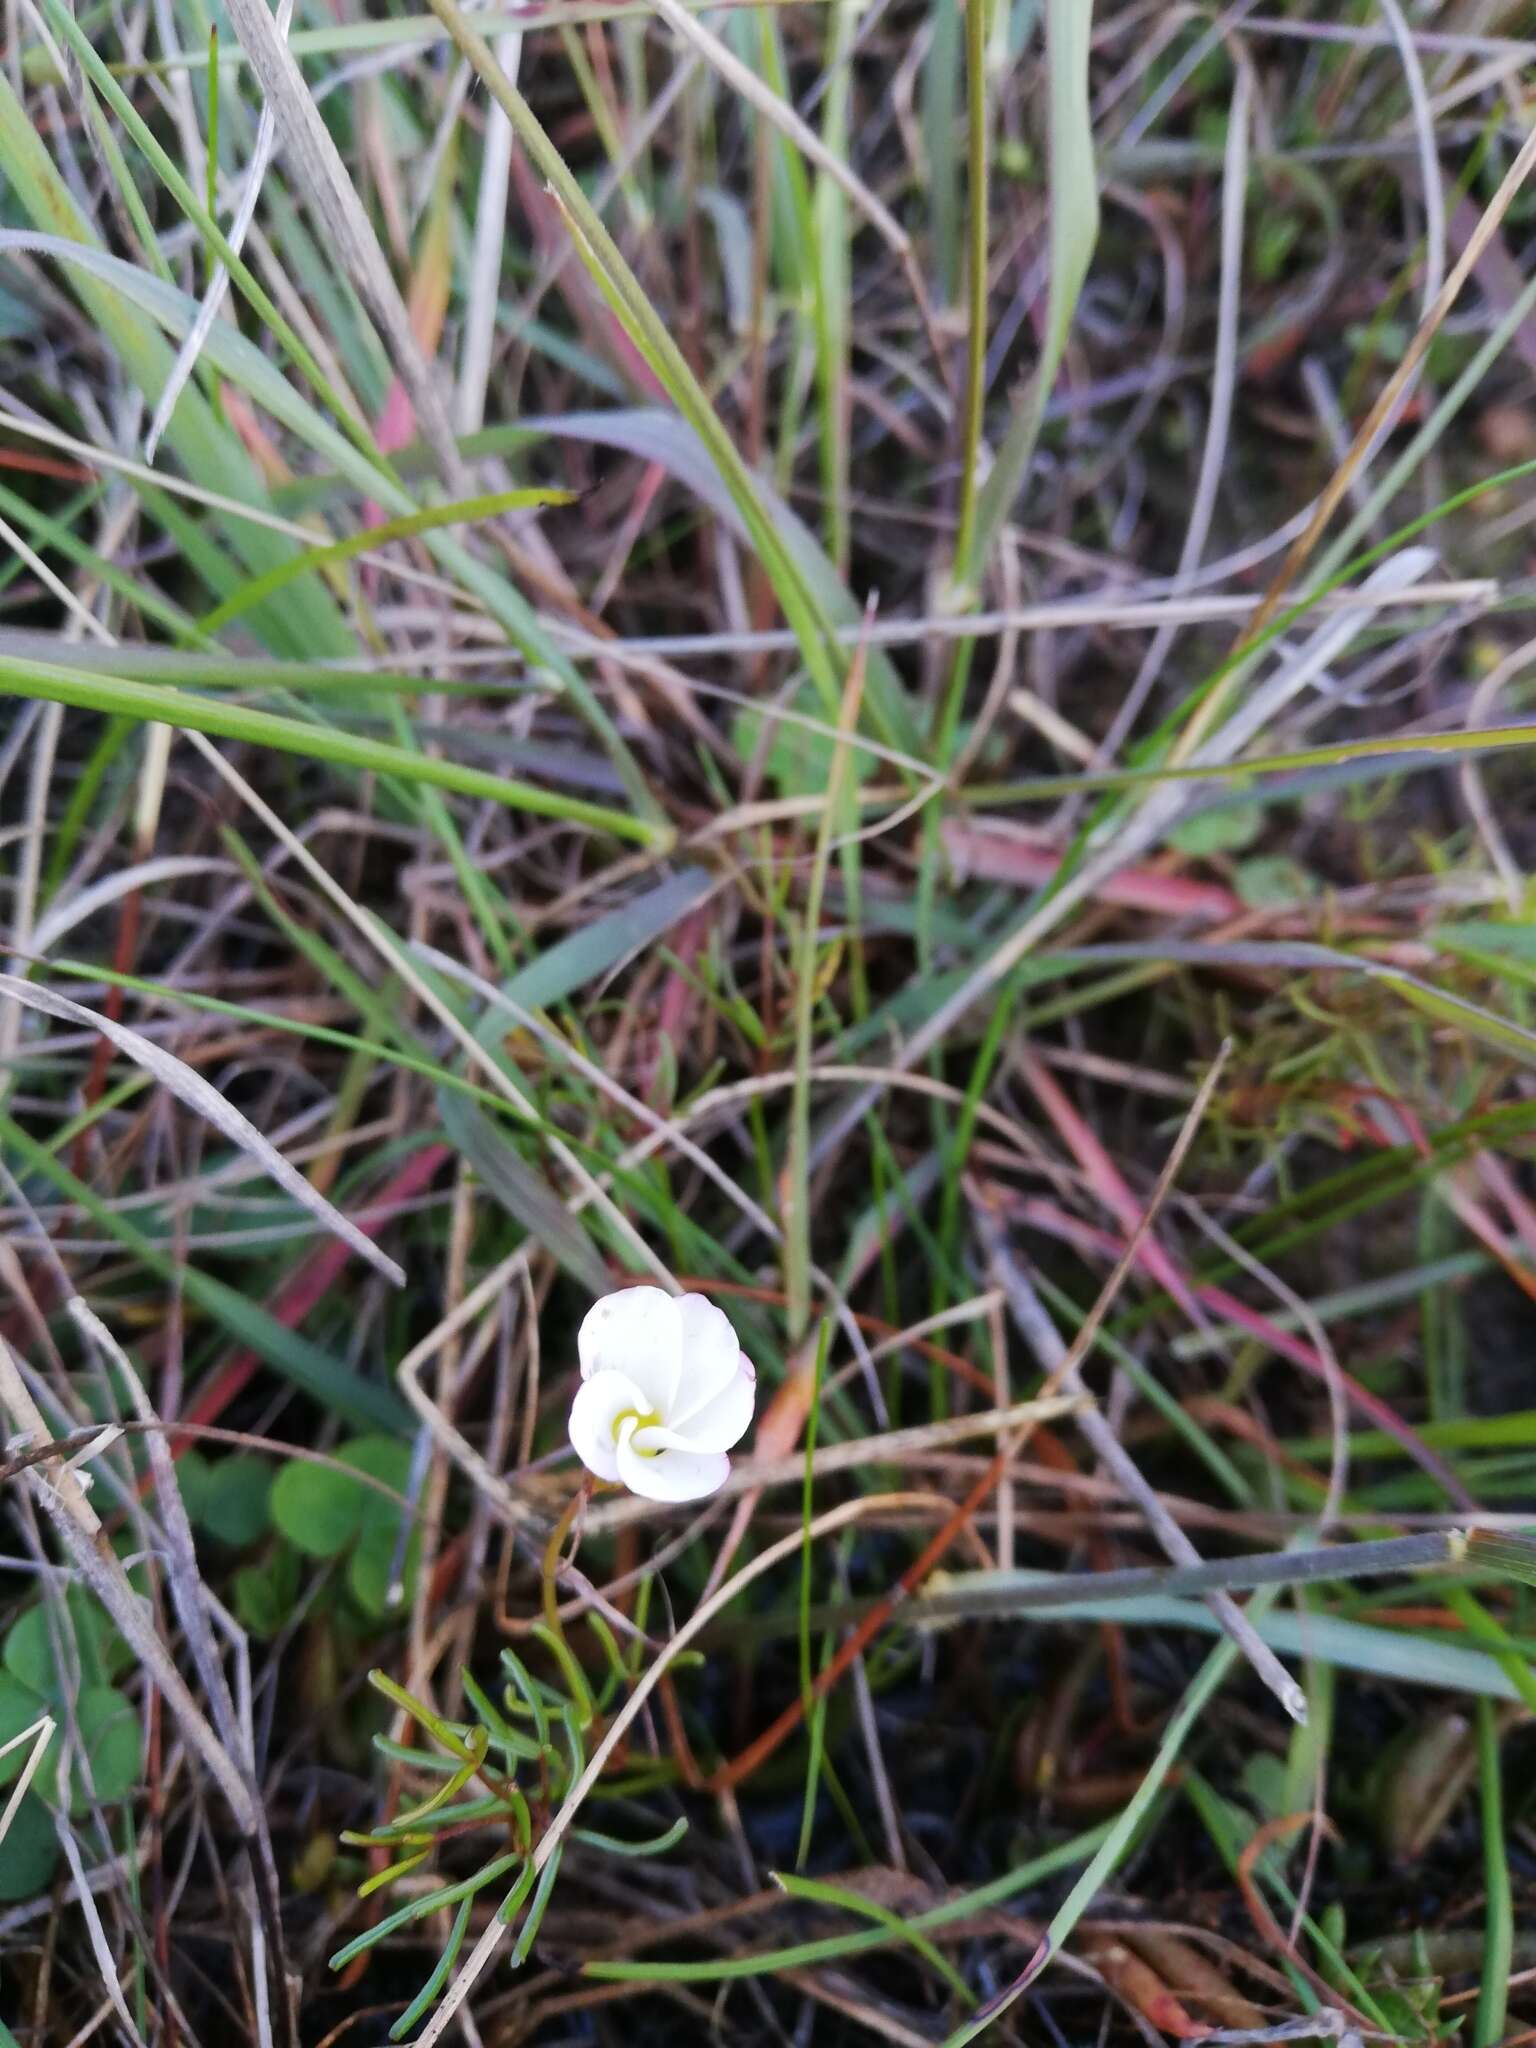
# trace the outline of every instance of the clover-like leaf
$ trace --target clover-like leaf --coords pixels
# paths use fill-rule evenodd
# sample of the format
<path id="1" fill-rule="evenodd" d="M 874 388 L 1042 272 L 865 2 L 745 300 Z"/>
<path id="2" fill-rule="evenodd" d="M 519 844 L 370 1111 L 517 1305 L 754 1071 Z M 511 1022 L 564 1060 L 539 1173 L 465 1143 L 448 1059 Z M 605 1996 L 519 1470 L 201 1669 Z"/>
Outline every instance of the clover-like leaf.
<path id="1" fill-rule="evenodd" d="M 46 1701 L 56 1704 L 79 1687 L 105 1683 L 114 1669 L 119 1668 L 125 1648 L 104 1611 L 89 1594 L 71 1588 L 63 1613 L 51 1612 L 39 1601 L 23 1611 L 7 1631 L 0 1659 L 9 1674 Z"/>
<path id="2" fill-rule="evenodd" d="M 111 1686 L 99 1686 L 83 1691 L 75 1705 L 76 1721 L 86 1753 L 89 1781 L 77 1758 L 70 1773 L 69 1802 L 71 1813 L 85 1812 L 93 1801 L 104 1806 L 114 1804 L 129 1796 L 140 1782 L 142 1773 L 142 1735 L 139 1718 L 129 1698 Z"/>
<path id="3" fill-rule="evenodd" d="M 60 1851 L 51 1815 L 40 1801 L 29 1791 L 19 1803 L 0 1847 L 0 1901 L 9 1902 L 28 1899 L 46 1888 L 51 1881 Z"/>
<path id="4" fill-rule="evenodd" d="M 203 1529 L 231 1547 L 244 1548 L 257 1541 L 269 1528 L 274 1478 L 267 1461 L 253 1455 L 238 1455 L 220 1460 L 212 1469 L 211 1482 L 197 1520 Z"/>
<path id="5" fill-rule="evenodd" d="M 364 1490 L 353 1478 L 330 1467 L 296 1459 L 284 1465 L 275 1479 L 270 1498 L 272 1520 L 283 1535 L 298 1549 L 313 1557 L 330 1558 L 339 1555 L 357 1536 L 361 1524 Z"/>

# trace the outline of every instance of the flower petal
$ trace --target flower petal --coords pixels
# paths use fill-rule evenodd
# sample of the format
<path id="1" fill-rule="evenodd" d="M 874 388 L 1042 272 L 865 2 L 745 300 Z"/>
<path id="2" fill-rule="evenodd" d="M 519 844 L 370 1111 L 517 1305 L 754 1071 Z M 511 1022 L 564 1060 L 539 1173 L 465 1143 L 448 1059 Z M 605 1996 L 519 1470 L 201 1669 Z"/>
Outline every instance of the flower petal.
<path id="1" fill-rule="evenodd" d="M 640 1416 L 652 1410 L 645 1393 L 626 1375 L 616 1371 L 598 1371 L 580 1384 L 571 1409 L 568 1426 L 571 1442 L 583 1464 L 599 1478 L 612 1482 L 621 1479 L 616 1431 L 623 1416 Z"/>
<path id="2" fill-rule="evenodd" d="M 671 1427 L 686 1427 L 691 1417 L 727 1389 L 745 1362 L 734 1328 L 726 1314 L 702 1294 L 684 1294 L 675 1301 L 682 1333 L 682 1369 L 676 1399 L 671 1409 L 663 1411 Z"/>
<path id="3" fill-rule="evenodd" d="M 718 1491 L 728 1477 L 730 1460 L 724 1453 L 699 1452 L 691 1449 L 660 1449 L 649 1455 L 636 1446 L 642 1441 L 647 1443 L 659 1433 L 653 1428 L 626 1432 L 618 1450 L 619 1476 L 632 1492 L 655 1501 L 676 1503 L 704 1498 Z"/>
<path id="4" fill-rule="evenodd" d="M 663 1445 L 668 1448 L 712 1452 L 728 1451 L 737 1444 L 752 1422 L 756 1390 L 755 1373 L 743 1354 L 738 1354 L 738 1369 L 726 1387 L 681 1420 L 666 1426 L 652 1426 L 643 1433 L 646 1446 Z"/>
<path id="5" fill-rule="evenodd" d="M 641 1411 L 669 1414 L 675 1401 L 683 1355 L 682 1329 L 676 1301 L 658 1287 L 640 1286 L 611 1293 L 594 1303 L 579 1328 L 577 1343 L 583 1381 L 603 1371 L 617 1371 L 629 1377 L 645 1396 Z"/>

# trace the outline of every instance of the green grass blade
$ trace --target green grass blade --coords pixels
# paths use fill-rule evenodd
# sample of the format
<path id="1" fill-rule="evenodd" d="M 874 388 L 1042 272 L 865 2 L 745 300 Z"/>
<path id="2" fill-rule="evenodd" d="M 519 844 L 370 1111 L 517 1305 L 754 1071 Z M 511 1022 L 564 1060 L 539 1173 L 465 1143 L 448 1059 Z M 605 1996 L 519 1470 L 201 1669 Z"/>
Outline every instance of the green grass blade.
<path id="1" fill-rule="evenodd" d="M 897 1942 L 910 1945 L 950 1987 L 963 2004 L 974 2005 L 974 1996 L 957 1970 L 914 1922 L 907 1921 L 885 1906 L 843 1886 L 786 1872 L 773 1872 L 773 1880 L 792 1898 L 819 1904 L 834 1906 L 871 1920 L 889 1931 Z"/>
<path id="2" fill-rule="evenodd" d="M 438 1102 L 445 1135 L 508 1214 L 595 1296 L 607 1292 L 611 1283 L 606 1265 L 589 1236 L 572 1217 L 544 1178 L 521 1157 L 510 1136 L 470 1103 L 446 1095 Z"/>
<path id="3" fill-rule="evenodd" d="M 1154 1757 L 1134 1795 L 1111 1826 L 1107 1836 L 1051 1920 L 1035 1954 L 1019 1977 L 972 2019 L 951 2033 L 942 2048 L 965 2048 L 1016 2002 L 1053 1956 L 1059 1953 L 1088 1907 L 1123 1858 L 1192 1731 L 1238 1660 L 1238 1649 L 1225 1640 L 1212 1651 L 1168 1723 Z M 1247 1607 L 1248 1616 L 1256 1621 L 1267 1597 L 1261 1594 Z"/>
<path id="4" fill-rule="evenodd" d="M 1512 1888 L 1505 1840 L 1498 1710 L 1484 1697 L 1477 1702 L 1477 1740 L 1486 1901 L 1485 1950 L 1473 2032 L 1474 2048 L 1497 2048 L 1505 2033 L 1508 1987 L 1512 1969 L 1514 1925 Z"/>
<path id="5" fill-rule="evenodd" d="M 655 309 L 581 187 L 519 91 L 507 77 L 487 42 L 455 0 L 433 0 L 433 8 L 464 56 L 506 114 L 541 177 L 546 179 L 579 255 L 625 329 L 703 445 L 726 484 L 799 643 L 806 665 L 829 712 L 837 705 L 845 662 L 824 610 L 766 512 L 757 487 L 732 438 L 688 364 L 667 325 Z"/>
<path id="6" fill-rule="evenodd" d="M 818 1702 L 814 1696 L 811 1633 L 811 1602 L 814 1556 L 810 1535 L 814 1502 L 814 1453 L 821 1415 L 826 1363 L 832 1331 L 831 1318 L 823 1318 L 818 1335 L 811 1398 L 805 1422 L 805 1456 L 801 1514 L 805 1540 L 802 1547 L 799 1592 L 799 1671 L 801 1696 L 810 1735 L 808 1762 L 803 1797 L 797 1868 L 803 1868 L 808 1857 L 823 1754 L 822 1723 L 825 1701 Z"/>
<path id="7" fill-rule="evenodd" d="M 696 1983 L 723 1982 L 807 1968 L 825 1962 L 836 1962 L 893 1946 L 899 1937 L 883 1927 L 805 1942 L 761 1953 L 694 1962 L 588 1962 L 581 1971 L 586 1978 L 610 1981 Z M 1046 1851 L 986 1884 L 915 1917 L 907 1925 L 907 1933 L 927 1934 L 999 1905 L 1094 1856 L 1108 1838 L 1113 1824 L 1107 1823 Z"/>
<path id="8" fill-rule="evenodd" d="M 199 622 L 201 631 L 211 637 L 236 618 L 274 596 L 300 575 L 336 566 L 374 548 L 448 527 L 495 518 L 510 510 L 571 503 L 575 494 L 559 489 L 521 488 L 425 508 L 360 530 L 333 542 L 313 548 L 255 578 Z"/>
<path id="9" fill-rule="evenodd" d="M 77 264 L 75 288 L 94 326 L 146 398 L 153 403 L 169 375 L 173 358 L 163 339 L 134 309 L 133 296 L 109 287 L 126 279 L 168 291 L 161 281 L 104 255 L 63 179 L 40 142 L 7 77 L 0 74 L 0 152 L 10 190 L 44 242 Z M 190 477 L 227 498 L 265 510 L 268 498 L 254 466 L 234 436 L 219 424 L 200 392 L 185 389 L 172 417 L 167 438 Z M 307 658 L 346 654 L 353 643 L 323 587 L 312 581 L 291 594 L 289 605 L 260 612 L 252 623 L 273 650 Z M 291 556 L 292 544 L 263 528 L 241 521 L 228 527 L 228 544 L 247 566 L 258 573 Z"/>
<path id="10" fill-rule="evenodd" d="M 929 10 L 930 40 L 922 72 L 920 114 L 926 162 L 930 236 L 942 300 L 952 303 L 960 286 L 962 253 L 960 157 L 956 145 L 962 42 L 959 0 L 938 0 Z"/>
<path id="11" fill-rule="evenodd" d="M 224 268 L 268 331 L 365 453 L 373 454 L 374 442 L 366 423 L 354 418 L 308 348 L 219 229 L 212 200 L 217 158 L 217 67 L 210 70 L 208 161 L 209 188 L 201 202 L 169 153 L 164 150 L 63 0 L 42 0 L 51 26 L 69 45 L 82 68 L 187 217 L 203 236 L 210 266 L 216 262 Z M 217 51 L 216 32 L 212 30 L 211 50 Z"/>
<path id="12" fill-rule="evenodd" d="M 422 537 L 443 568 L 500 623 L 534 670 L 563 689 L 601 741 L 637 811 L 663 839 L 671 834 L 662 808 L 622 737 L 576 667 L 549 640 L 530 605 L 513 586 L 444 530 L 428 529 Z M 401 516 L 421 510 L 390 469 L 362 454 L 292 387 L 263 353 L 228 321 L 216 321 L 204 341 L 203 356 L 335 467 L 355 488 Z M 85 274 L 77 286 L 87 303 L 115 311 L 122 326 L 121 296 L 181 341 L 196 318 L 196 304 L 185 293 L 93 246 L 56 235 L 19 236 L 0 229 L 0 248 L 19 247 L 50 255 Z M 290 594 L 286 604 L 269 603 L 253 614 L 253 621 L 282 621 L 282 632 L 267 635 L 274 651 L 312 658 L 354 653 L 354 643 L 323 585 L 312 579 Z M 229 515 L 233 544 L 257 573 L 292 557 L 293 542 Z M 225 496 L 266 507 L 248 484 L 218 483 L 184 455 L 199 482 L 216 482 Z M 304 592 L 317 593 L 325 602 L 328 626 L 304 632 L 294 624 L 312 609 Z M 208 561 L 209 586 L 236 596 L 240 579 L 220 575 L 216 553 Z M 162 340 L 138 323 L 133 328 L 164 366 L 161 382 L 171 366 Z M 202 403 L 189 386 L 172 417 L 173 428 L 186 408 Z M 5 144 L 5 87 L 0 80 L 0 154 Z M 136 488 L 146 489 L 138 473 L 129 472 Z"/>
<path id="13" fill-rule="evenodd" d="M 654 846 L 664 831 L 646 820 L 529 784 L 358 735 L 122 677 L 73 672 L 12 657 L 0 659 L 0 694 L 56 702 L 113 716 L 130 716 L 399 778 L 406 782 L 421 782 L 608 833 L 623 840 Z"/>
<path id="14" fill-rule="evenodd" d="M 1001 525 L 1010 517 L 1028 471 L 1098 233 L 1099 207 L 1090 113 L 1088 63 L 1092 29 L 1092 0 L 1046 0 L 1047 50 L 1050 126 L 1050 268 L 1046 321 L 1039 363 L 1014 413 L 979 498 L 974 531 L 967 557 L 957 562 L 957 576 L 963 592 L 974 593 Z"/>
<path id="15" fill-rule="evenodd" d="M 848 201 L 842 188 L 825 169 L 816 178 L 810 251 L 818 386 L 818 442 L 827 554 L 840 574 L 846 575 L 851 539 L 849 502 L 851 409 L 849 384 L 851 343 Z M 828 49 L 822 140 L 838 159 L 847 158 L 853 39 L 860 10 L 850 0 L 834 0 L 828 19 Z"/>

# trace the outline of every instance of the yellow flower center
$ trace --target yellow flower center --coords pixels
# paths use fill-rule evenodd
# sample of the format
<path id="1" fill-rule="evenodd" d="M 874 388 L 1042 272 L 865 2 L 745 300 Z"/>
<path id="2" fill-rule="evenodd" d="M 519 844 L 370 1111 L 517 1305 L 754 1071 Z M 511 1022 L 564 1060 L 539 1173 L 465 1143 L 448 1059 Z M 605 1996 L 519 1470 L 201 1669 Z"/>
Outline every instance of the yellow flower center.
<path id="1" fill-rule="evenodd" d="M 655 1409 L 643 1413 L 637 1409 L 623 1410 L 615 1416 L 613 1426 L 613 1440 L 616 1446 L 622 1437 L 625 1423 L 633 1423 L 635 1433 L 649 1426 L 659 1425 L 662 1420 L 661 1412 Z M 637 1455 L 653 1457 L 659 1455 L 659 1451 L 636 1446 Z"/>

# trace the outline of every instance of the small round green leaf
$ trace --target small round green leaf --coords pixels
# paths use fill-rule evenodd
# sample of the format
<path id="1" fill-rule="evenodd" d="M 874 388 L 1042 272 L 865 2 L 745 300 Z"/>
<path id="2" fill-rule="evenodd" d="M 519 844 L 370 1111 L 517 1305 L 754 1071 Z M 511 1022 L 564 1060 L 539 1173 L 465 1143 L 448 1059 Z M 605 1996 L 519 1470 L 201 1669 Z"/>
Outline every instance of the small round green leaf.
<path id="1" fill-rule="evenodd" d="M 238 1455 L 222 1459 L 212 1469 L 212 1480 L 200 1520 L 202 1527 L 222 1542 L 242 1549 L 259 1540 L 269 1526 L 273 1476 L 268 1461 L 253 1455 Z"/>
<path id="2" fill-rule="evenodd" d="M 397 1439 L 379 1435 L 352 1439 L 337 1452 L 342 1461 L 390 1488 L 395 1495 L 404 1496 L 409 1484 L 410 1456 L 409 1447 Z M 392 1532 L 397 1530 L 406 1511 L 399 1501 L 373 1487 L 363 1488 L 362 1528 L 369 1529 L 387 1525 Z"/>
<path id="3" fill-rule="evenodd" d="M 183 1452 L 175 1464 L 176 1478 L 186 1515 L 195 1528 L 202 1526 L 208 1502 L 215 1483 L 213 1464 L 198 1451 L 189 1449 Z"/>
<path id="4" fill-rule="evenodd" d="M 20 1801 L 0 1849 L 0 1901 L 10 1902 L 29 1898 L 46 1888 L 52 1878 L 59 1851 L 52 1819 L 46 1808 L 30 1792 Z"/>
<path id="5" fill-rule="evenodd" d="M 364 1507 L 364 1489 L 356 1480 L 325 1466 L 294 1460 L 279 1469 L 271 1491 L 270 1508 L 274 1525 L 295 1547 L 314 1557 L 336 1557 L 358 1535 Z"/>
<path id="6" fill-rule="evenodd" d="M 20 1614 L 7 1632 L 0 1658 L 7 1672 L 33 1693 L 52 1700 L 60 1696 L 61 1688 L 55 1665 L 54 1640 L 48 1617 L 40 1604 L 34 1604 Z"/>
<path id="7" fill-rule="evenodd" d="M 71 1590 L 62 1616 L 39 1602 L 24 1610 L 7 1632 L 0 1660 L 13 1677 L 49 1702 L 59 1702 L 77 1683 L 86 1686 L 102 1682 L 121 1644 L 107 1616 L 90 1596 Z"/>
<path id="8" fill-rule="evenodd" d="M 48 1703 L 7 1671 L 0 1673 L 0 1747 L 29 1730 L 50 1710 Z M 8 1785 L 18 1777 L 32 1754 L 33 1741 L 21 1741 L 0 1759 L 0 1787 Z M 56 1730 L 46 1754 L 31 1781 L 33 1787 L 45 1795 L 52 1793 L 55 1782 L 58 1735 Z M 5 1853 L 0 1850 L 0 1863 Z"/>
<path id="9" fill-rule="evenodd" d="M 341 1554 L 366 1532 L 385 1531 L 391 1545 L 406 1509 L 389 1494 L 326 1466 L 294 1461 L 280 1469 L 271 1494 L 272 1521 L 294 1546 L 313 1556 L 329 1558 Z M 396 1439 L 380 1435 L 354 1438 L 337 1449 L 338 1461 L 380 1482 L 395 1495 L 403 1494 L 408 1482 L 410 1455 L 407 1447 Z"/>
<path id="10" fill-rule="evenodd" d="M 420 1546 L 419 1533 L 412 1531 L 401 1559 L 403 1590 L 400 1597 L 391 1600 L 391 1580 L 399 1542 L 398 1518 L 394 1527 L 380 1521 L 365 1528 L 347 1563 L 347 1585 L 365 1614 L 379 1621 L 399 1612 L 412 1595 Z"/>
<path id="11" fill-rule="evenodd" d="M 1271 908 L 1304 901 L 1316 893 L 1316 882 L 1298 863 L 1284 855 L 1259 855 L 1240 861 L 1235 865 L 1234 880 L 1237 892 L 1246 904 L 1258 908 Z"/>
<path id="12" fill-rule="evenodd" d="M 235 1611 L 243 1626 L 260 1639 L 267 1640 L 277 1634 L 292 1612 L 299 1590 L 299 1565 L 295 1549 L 286 1543 L 273 1544 L 269 1557 L 236 1570 L 233 1584 Z"/>
<path id="13" fill-rule="evenodd" d="M 90 1782 L 97 1804 L 108 1805 L 122 1800 L 135 1790 L 141 1780 L 142 1740 L 140 1722 L 132 1703 L 113 1687 L 96 1687 L 83 1692 L 76 1705 L 77 1723 L 88 1761 Z M 70 1775 L 70 1811 L 83 1812 L 91 1804 L 85 1777 L 77 1758 Z"/>
<path id="14" fill-rule="evenodd" d="M 10 1675 L 54 1705 L 76 1687 L 76 1668 L 83 1686 L 90 1686 L 104 1676 L 104 1652 L 114 1628 L 95 1604 L 84 1599 L 68 1599 L 65 1612 L 49 1611 L 40 1601 L 19 1613 L 8 1629 L 0 1660 Z"/>
<path id="15" fill-rule="evenodd" d="M 1221 808 L 1200 812 L 1167 832 L 1168 843 L 1187 855 L 1195 857 L 1221 852 L 1239 851 L 1251 844 L 1263 827 L 1263 812 L 1255 806 Z"/>

